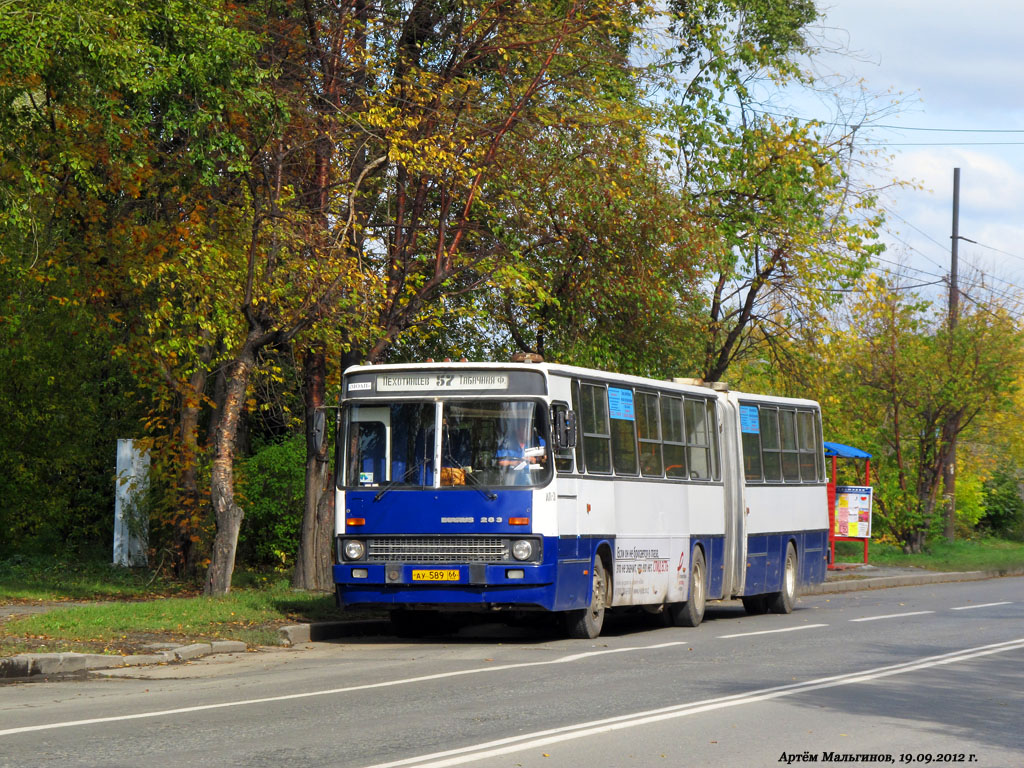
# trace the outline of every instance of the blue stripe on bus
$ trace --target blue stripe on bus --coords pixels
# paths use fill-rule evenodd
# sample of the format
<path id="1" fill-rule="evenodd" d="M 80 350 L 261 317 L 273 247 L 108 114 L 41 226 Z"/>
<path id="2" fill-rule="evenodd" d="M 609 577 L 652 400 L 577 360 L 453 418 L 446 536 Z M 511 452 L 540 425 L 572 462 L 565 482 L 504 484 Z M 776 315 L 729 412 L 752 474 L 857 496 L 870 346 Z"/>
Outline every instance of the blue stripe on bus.
<path id="1" fill-rule="evenodd" d="M 599 547 L 606 546 L 614 553 L 615 537 L 581 536 L 577 537 L 543 537 L 543 561 L 539 563 L 466 564 L 408 563 L 396 564 L 401 573 L 389 580 L 385 564 L 356 562 L 334 565 L 333 573 L 343 604 L 351 606 L 363 604 L 384 605 L 413 604 L 483 606 L 492 603 L 513 604 L 559 611 L 584 608 L 589 604 L 591 582 L 590 569 Z M 798 584 L 816 583 L 825 579 L 827 531 L 804 531 L 753 535 L 749 537 L 744 594 L 749 595 L 781 591 L 786 547 L 792 540 L 798 556 Z M 709 581 L 707 594 L 710 599 L 730 598 L 723 594 L 725 539 L 721 536 L 690 536 L 691 559 L 694 548 L 701 547 L 704 553 Z M 459 570 L 459 580 L 446 583 L 416 583 L 411 576 L 414 569 Z M 366 571 L 366 578 L 354 578 L 353 568 Z M 522 578 L 509 578 L 508 571 L 522 571 Z M 400 530 L 409 531 L 406 523 Z"/>

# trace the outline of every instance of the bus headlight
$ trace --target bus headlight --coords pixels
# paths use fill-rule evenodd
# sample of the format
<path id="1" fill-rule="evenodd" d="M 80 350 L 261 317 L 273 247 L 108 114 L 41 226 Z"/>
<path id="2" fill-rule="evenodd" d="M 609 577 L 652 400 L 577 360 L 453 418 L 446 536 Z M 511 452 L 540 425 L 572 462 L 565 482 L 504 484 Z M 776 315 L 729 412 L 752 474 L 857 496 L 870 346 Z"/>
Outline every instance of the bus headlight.
<path id="1" fill-rule="evenodd" d="M 521 539 L 513 542 L 511 551 L 513 556 L 516 560 L 523 561 L 528 560 L 534 555 L 534 544 L 531 540 Z"/>
<path id="2" fill-rule="evenodd" d="M 362 541 L 356 540 L 347 540 L 344 545 L 344 554 L 346 559 L 351 560 L 361 560 L 365 554 L 365 547 Z"/>

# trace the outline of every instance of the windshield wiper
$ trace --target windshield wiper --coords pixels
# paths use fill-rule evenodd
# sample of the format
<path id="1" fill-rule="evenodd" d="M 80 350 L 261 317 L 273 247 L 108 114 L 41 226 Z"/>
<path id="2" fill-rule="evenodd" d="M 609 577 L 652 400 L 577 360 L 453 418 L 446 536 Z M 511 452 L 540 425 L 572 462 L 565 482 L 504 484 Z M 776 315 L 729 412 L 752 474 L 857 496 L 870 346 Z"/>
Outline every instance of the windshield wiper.
<path id="1" fill-rule="evenodd" d="M 465 477 L 473 482 L 472 486 L 474 490 L 483 495 L 486 500 L 493 501 L 497 499 L 497 494 L 491 491 L 489 491 L 481 487 L 482 484 L 480 480 L 475 477 L 471 472 L 465 473 Z"/>
<path id="2" fill-rule="evenodd" d="M 406 469 L 401 478 L 387 482 L 375 496 L 373 500 L 375 502 L 379 501 L 382 496 L 395 487 L 401 484 L 405 484 L 407 480 L 410 476 L 415 476 L 415 473 L 426 464 L 426 461 L 418 461 L 413 466 Z"/>

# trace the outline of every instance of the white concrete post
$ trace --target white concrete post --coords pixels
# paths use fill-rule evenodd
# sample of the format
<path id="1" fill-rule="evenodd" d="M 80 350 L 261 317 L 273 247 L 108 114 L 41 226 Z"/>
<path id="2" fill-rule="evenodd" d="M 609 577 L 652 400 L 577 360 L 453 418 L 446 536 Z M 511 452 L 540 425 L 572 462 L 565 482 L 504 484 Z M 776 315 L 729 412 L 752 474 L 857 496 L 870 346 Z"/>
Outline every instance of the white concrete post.
<path id="1" fill-rule="evenodd" d="M 136 567 L 147 566 L 147 552 L 149 519 L 145 506 L 150 460 L 149 454 L 137 449 L 132 439 L 118 439 L 117 444 L 117 476 L 115 480 L 115 509 L 113 562 L 117 565 Z"/>

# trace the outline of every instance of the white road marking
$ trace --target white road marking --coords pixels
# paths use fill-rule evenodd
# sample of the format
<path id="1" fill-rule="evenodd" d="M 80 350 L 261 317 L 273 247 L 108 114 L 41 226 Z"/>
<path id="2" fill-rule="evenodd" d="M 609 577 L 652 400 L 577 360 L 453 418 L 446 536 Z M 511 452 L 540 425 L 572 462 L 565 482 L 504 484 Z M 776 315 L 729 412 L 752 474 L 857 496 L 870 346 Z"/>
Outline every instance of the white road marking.
<path id="1" fill-rule="evenodd" d="M 371 766 L 366 768 L 398 768 L 402 766 L 414 766 L 418 768 L 445 768 L 471 762 L 483 761 L 503 755 L 546 746 L 552 744 L 683 717 L 715 710 L 790 696 L 812 691 L 866 682 L 937 666 L 942 666 L 1009 651 L 1024 649 L 1024 637 L 1015 640 L 924 658 L 915 661 L 853 673 L 753 691 L 719 698 L 673 706 L 521 735 L 465 747 Z"/>
<path id="2" fill-rule="evenodd" d="M 918 615 L 932 614 L 936 611 L 927 610 L 925 611 L 921 611 L 900 613 L 853 619 L 849 620 L 852 622 L 863 622 L 896 618 L 900 618 Z"/>
<path id="3" fill-rule="evenodd" d="M 825 627 L 830 626 L 826 624 L 812 624 L 808 625 L 804 625 L 779 629 L 756 631 L 744 633 L 731 634 L 717 637 L 720 639 L 727 639 L 752 636 L 795 631 L 806 629 Z"/>
<path id="4" fill-rule="evenodd" d="M 653 645 L 612 649 L 569 655 L 550 660 L 483 667 L 396 680 L 318 691 L 242 700 L 147 712 L 19 727 L 0 730 L 0 736 L 63 728 L 158 717 L 257 704 L 294 700 L 396 686 L 461 676 L 489 673 L 507 670 L 570 663 L 608 654 L 652 650 L 690 644 L 682 641 L 675 641 Z"/>
<path id="5" fill-rule="evenodd" d="M 1001 602 L 996 602 L 985 604 L 972 605 L 950 608 L 950 610 L 955 610 L 955 611 L 998 606 L 1012 604 L 1012 601 L 1003 601 Z"/>

